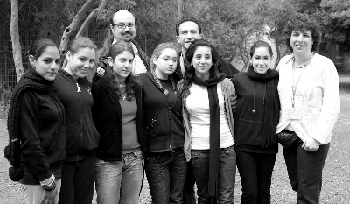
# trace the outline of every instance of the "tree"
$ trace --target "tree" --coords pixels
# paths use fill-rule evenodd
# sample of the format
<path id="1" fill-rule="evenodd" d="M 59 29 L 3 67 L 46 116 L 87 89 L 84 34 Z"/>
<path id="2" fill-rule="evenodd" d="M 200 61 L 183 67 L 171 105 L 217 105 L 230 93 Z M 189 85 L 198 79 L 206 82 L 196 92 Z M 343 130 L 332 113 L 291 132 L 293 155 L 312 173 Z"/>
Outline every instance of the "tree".
<path id="1" fill-rule="evenodd" d="M 18 24 L 18 0 L 11 0 L 11 14 L 10 29 L 11 43 L 12 41 L 13 56 L 16 70 L 17 76 L 17 80 L 18 82 L 24 72 L 24 69 L 22 61 L 22 56 L 21 47 L 19 39 Z"/>
<path id="2" fill-rule="evenodd" d="M 321 23 L 323 35 L 324 39 L 331 42 L 339 45 L 340 49 L 346 53 L 350 53 L 350 2 L 342 0 L 322 0 L 320 5 L 320 9 L 315 12 L 311 14 L 317 21 Z"/>

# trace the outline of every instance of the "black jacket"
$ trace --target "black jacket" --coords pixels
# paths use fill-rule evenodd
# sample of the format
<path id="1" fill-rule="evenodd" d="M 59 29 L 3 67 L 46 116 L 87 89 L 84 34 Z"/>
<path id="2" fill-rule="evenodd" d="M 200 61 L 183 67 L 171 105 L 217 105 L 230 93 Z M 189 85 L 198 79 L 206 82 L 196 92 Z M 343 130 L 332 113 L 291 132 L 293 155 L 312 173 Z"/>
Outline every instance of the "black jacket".
<path id="1" fill-rule="evenodd" d="M 185 135 L 184 130 L 182 112 L 182 104 L 181 99 L 178 95 L 176 103 L 169 103 L 167 99 L 170 96 L 165 96 L 162 90 L 158 88 L 152 74 L 149 72 L 141 75 L 141 79 L 143 86 L 143 112 L 144 120 L 145 136 L 147 139 L 147 151 L 153 152 L 160 151 L 171 151 L 173 148 L 184 147 L 184 139 Z"/>
<path id="2" fill-rule="evenodd" d="M 93 117 L 96 129 L 97 129 L 101 136 L 98 147 L 96 150 L 96 157 L 103 160 L 108 161 L 122 161 L 122 110 L 116 90 L 109 84 L 108 79 L 108 75 L 105 75 L 97 81 L 93 83 L 92 88 L 92 94 L 94 98 L 94 104 L 92 110 Z M 136 101 L 137 105 L 136 122 L 137 133 L 138 139 L 142 149 L 144 150 L 145 142 L 142 136 L 143 132 L 142 131 L 142 90 L 141 86 L 138 86 L 135 91 Z"/>
<path id="3" fill-rule="evenodd" d="M 235 151 L 243 151 L 273 153 L 277 153 L 277 144 L 275 138 L 277 124 L 279 119 L 280 105 L 277 89 L 278 79 L 278 72 L 275 70 L 268 70 L 267 74 L 261 75 L 257 74 L 253 71 L 253 67 L 249 67 L 248 73 L 238 73 L 233 79 L 237 96 L 237 106 L 234 119 L 235 119 Z"/>
<path id="4" fill-rule="evenodd" d="M 67 161 L 78 161 L 89 156 L 94 154 L 94 150 L 98 145 L 99 137 L 100 137 L 98 132 L 95 128 L 93 121 L 91 109 L 93 105 L 93 98 L 91 94 L 91 83 L 85 78 L 79 78 L 76 82 L 73 78 L 73 76 L 69 74 L 62 69 L 60 69 L 56 77 L 53 87 L 63 105 L 64 105 L 65 110 L 67 134 Z"/>

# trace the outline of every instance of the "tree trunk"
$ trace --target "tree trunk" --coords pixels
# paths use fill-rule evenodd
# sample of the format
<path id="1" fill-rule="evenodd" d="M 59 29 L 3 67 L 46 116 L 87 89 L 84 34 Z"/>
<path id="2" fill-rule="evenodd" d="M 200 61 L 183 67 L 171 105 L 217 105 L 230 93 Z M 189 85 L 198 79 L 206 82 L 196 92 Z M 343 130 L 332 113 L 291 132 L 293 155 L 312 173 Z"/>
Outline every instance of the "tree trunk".
<path id="1" fill-rule="evenodd" d="M 63 35 L 62 35 L 60 44 L 59 49 L 61 54 L 65 54 L 67 50 L 68 45 L 70 36 L 72 35 L 74 31 L 76 31 L 79 24 L 81 20 L 86 13 L 89 8 L 94 4 L 96 0 L 87 0 L 87 1 L 81 8 L 76 15 L 75 15 L 71 24 L 65 28 Z"/>
<path id="2" fill-rule="evenodd" d="M 178 0 L 178 21 L 180 21 L 182 19 L 183 15 L 183 11 L 184 5 L 183 7 L 184 2 L 183 1 L 185 0 Z"/>
<path id="3" fill-rule="evenodd" d="M 97 12 L 103 9 L 107 5 L 108 1 L 109 0 L 102 0 L 98 8 L 94 9 L 88 16 L 84 22 L 81 26 L 79 31 L 76 36 L 76 38 L 77 38 L 83 35 L 86 31 L 88 27 L 88 26 L 95 17 Z"/>
<path id="4" fill-rule="evenodd" d="M 18 21 L 18 0 L 11 0 L 11 10 L 10 29 L 10 33 L 12 45 L 12 49 L 14 62 L 16 70 L 17 77 L 17 81 L 19 81 L 24 72 L 24 66 L 23 68 L 22 58 L 21 47 L 19 41 Z"/>

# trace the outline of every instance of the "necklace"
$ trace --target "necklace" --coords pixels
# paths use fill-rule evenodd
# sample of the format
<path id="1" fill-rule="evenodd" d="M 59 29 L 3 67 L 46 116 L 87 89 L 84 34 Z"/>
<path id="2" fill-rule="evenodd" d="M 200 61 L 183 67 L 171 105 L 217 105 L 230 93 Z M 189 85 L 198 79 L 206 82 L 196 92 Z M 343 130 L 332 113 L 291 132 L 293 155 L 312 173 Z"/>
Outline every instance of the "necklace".
<path id="1" fill-rule="evenodd" d="M 127 95 L 124 95 L 126 91 L 122 93 L 121 92 L 122 100 L 125 100 L 126 96 Z"/>
<path id="2" fill-rule="evenodd" d="M 304 74 L 304 69 L 303 71 L 298 77 L 295 82 L 295 73 L 296 68 L 306 68 L 310 64 L 312 59 L 314 55 L 314 53 L 313 52 L 308 62 L 302 66 L 297 67 L 295 66 L 296 62 L 295 63 L 295 58 L 293 58 L 292 68 L 293 72 L 292 79 L 292 106 L 294 109 L 295 103 L 295 99 L 298 83 L 299 83 L 301 79 L 303 74 Z"/>
<path id="3" fill-rule="evenodd" d="M 150 72 L 152 73 L 154 80 L 155 78 L 156 83 L 158 88 L 162 90 L 163 93 L 166 97 L 169 93 L 169 91 L 167 89 L 163 88 L 163 87 L 160 81 L 157 77 L 155 72 L 153 71 Z M 173 90 L 175 91 L 174 94 L 177 95 L 176 86 L 175 87 L 175 82 L 171 76 L 168 77 L 170 78 Z"/>

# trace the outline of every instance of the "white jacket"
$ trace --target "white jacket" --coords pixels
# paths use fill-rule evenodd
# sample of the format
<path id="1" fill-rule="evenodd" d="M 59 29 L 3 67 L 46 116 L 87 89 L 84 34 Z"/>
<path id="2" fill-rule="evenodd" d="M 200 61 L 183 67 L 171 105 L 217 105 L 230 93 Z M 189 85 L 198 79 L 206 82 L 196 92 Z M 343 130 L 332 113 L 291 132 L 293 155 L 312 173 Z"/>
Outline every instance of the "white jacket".
<path id="1" fill-rule="evenodd" d="M 281 106 L 281 113 L 279 122 L 277 126 L 276 133 L 282 132 L 289 124 L 304 142 L 307 137 L 311 137 L 318 141 L 321 144 L 328 144 L 331 140 L 332 134 L 332 130 L 338 118 L 340 110 L 339 87 L 339 77 L 336 68 L 331 60 L 319 54 L 315 53 L 309 65 L 305 69 L 297 86 L 295 101 L 295 110 L 299 113 L 297 119 L 291 119 L 287 116 L 290 109 L 293 110 L 292 103 L 293 94 L 292 90 L 293 78 L 293 71 L 292 67 L 293 63 L 293 55 L 287 55 L 281 59 L 276 69 L 279 71 L 279 77 L 278 90 Z"/>

